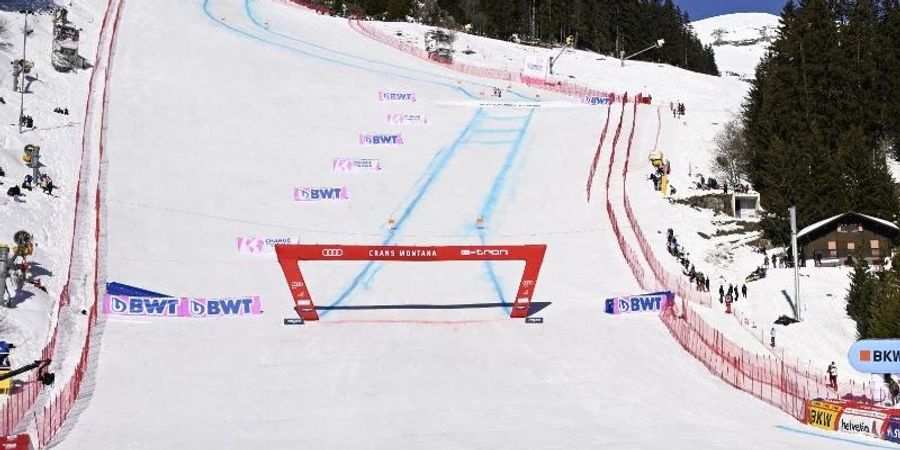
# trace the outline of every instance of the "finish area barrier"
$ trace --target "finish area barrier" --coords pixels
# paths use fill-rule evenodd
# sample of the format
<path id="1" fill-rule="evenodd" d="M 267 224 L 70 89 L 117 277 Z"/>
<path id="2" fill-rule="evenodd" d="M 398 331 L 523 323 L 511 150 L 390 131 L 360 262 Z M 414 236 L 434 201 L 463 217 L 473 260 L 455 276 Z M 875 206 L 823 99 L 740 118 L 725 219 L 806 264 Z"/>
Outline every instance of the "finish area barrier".
<path id="1" fill-rule="evenodd" d="M 527 316 L 539 273 L 547 245 L 454 246 L 378 246 L 356 245 L 306 245 L 276 244 L 275 250 L 290 290 L 298 315 L 305 320 L 319 320 L 318 314 L 300 268 L 300 261 L 390 261 L 423 262 L 458 261 L 524 261 L 525 265 L 511 312 L 510 318 L 523 318 Z"/>

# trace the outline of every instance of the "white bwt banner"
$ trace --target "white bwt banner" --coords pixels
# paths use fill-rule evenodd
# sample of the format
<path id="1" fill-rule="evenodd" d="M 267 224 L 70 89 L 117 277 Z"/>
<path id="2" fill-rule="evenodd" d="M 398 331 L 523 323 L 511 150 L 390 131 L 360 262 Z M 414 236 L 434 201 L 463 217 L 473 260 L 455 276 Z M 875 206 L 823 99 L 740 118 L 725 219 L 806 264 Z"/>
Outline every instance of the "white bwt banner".
<path id="1" fill-rule="evenodd" d="M 544 53 L 528 54 L 525 59 L 525 65 L 522 72 L 523 78 L 542 81 L 547 81 L 549 74 L 549 56 Z"/>

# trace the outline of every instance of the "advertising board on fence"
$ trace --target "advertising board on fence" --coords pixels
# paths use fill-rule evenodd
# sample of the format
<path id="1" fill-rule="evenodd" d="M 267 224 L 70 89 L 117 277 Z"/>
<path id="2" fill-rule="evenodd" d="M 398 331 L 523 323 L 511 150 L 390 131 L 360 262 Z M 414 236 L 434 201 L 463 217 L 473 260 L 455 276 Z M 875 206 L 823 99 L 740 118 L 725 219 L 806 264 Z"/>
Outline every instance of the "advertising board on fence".
<path id="1" fill-rule="evenodd" d="M 346 186 L 342 187 L 294 187 L 293 194 L 294 201 L 302 201 L 306 202 L 319 201 L 330 201 L 349 200 L 349 192 Z"/>
<path id="2" fill-rule="evenodd" d="M 294 244 L 299 242 L 299 239 L 294 239 L 290 237 L 268 238 L 264 238 L 253 236 L 240 236 L 236 238 L 236 242 L 239 254 L 248 255 L 270 254 L 274 252 L 274 245 L 279 244 Z"/>
<path id="3" fill-rule="evenodd" d="M 838 426 L 838 420 L 844 408 L 842 405 L 832 403 L 824 401 L 814 400 L 810 400 L 807 404 L 807 420 L 808 424 L 821 429 L 835 431 Z"/>
<path id="4" fill-rule="evenodd" d="M 548 79 L 549 71 L 549 56 L 543 53 L 539 53 L 535 54 L 526 55 L 525 62 L 521 76 L 522 80 L 526 82 L 544 82 Z"/>
<path id="5" fill-rule="evenodd" d="M 883 412 L 863 409 L 851 408 L 845 408 L 839 418 L 839 423 L 838 430 L 846 433 L 861 434 L 882 439 L 883 431 L 888 416 Z"/>
<path id="6" fill-rule="evenodd" d="M 382 162 L 378 159 L 339 158 L 333 158 L 332 163 L 332 169 L 334 173 L 356 173 L 377 172 L 382 170 Z"/>
<path id="7" fill-rule="evenodd" d="M 609 314 L 619 314 L 637 312 L 660 311 L 666 307 L 674 300 L 674 293 L 667 291 L 661 292 L 631 296 L 619 297 L 606 299 L 605 308 L 605 312 Z"/>
<path id="8" fill-rule="evenodd" d="M 608 105 L 612 103 L 611 96 L 607 95 L 602 96 L 594 95 L 589 96 L 584 96 L 582 99 L 582 103 L 585 103 L 593 105 Z"/>
<path id="9" fill-rule="evenodd" d="M 891 417 L 886 431 L 885 439 L 896 443 L 900 443 L 900 416 Z"/>
<path id="10" fill-rule="evenodd" d="M 196 318 L 238 316 L 253 316 L 262 314 L 260 296 L 218 298 L 158 297 L 135 297 L 111 295 L 107 294 L 104 298 L 102 309 L 105 314 L 110 315 L 136 316 L 147 317 L 187 317 Z"/>

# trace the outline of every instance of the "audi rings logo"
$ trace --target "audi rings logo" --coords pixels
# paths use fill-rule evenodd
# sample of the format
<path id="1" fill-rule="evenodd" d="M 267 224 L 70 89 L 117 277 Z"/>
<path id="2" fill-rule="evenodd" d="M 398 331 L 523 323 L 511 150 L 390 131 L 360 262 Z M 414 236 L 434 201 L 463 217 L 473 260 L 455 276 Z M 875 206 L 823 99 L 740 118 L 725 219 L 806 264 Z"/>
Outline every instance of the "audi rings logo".
<path id="1" fill-rule="evenodd" d="M 343 255 L 343 250 L 341 249 L 323 249 L 322 252 L 322 256 L 327 257 L 339 257 Z"/>

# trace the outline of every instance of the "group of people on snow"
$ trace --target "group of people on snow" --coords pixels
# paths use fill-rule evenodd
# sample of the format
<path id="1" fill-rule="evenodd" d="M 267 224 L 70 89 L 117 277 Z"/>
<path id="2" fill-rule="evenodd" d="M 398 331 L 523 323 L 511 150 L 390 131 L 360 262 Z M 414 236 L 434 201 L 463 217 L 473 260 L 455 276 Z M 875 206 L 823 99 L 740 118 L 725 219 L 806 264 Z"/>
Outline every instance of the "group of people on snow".
<path id="1" fill-rule="evenodd" d="M 14 185 L 7 190 L 7 195 L 16 200 L 23 195 L 22 189 L 33 190 L 35 182 L 31 174 L 26 174 L 21 185 Z M 36 183 L 46 195 L 53 195 L 53 191 L 56 187 L 49 175 L 45 174 L 40 174 L 40 176 Z M 6 176 L 1 167 L 0 167 L 0 176 Z"/>
<path id="2" fill-rule="evenodd" d="M 673 115 L 673 118 L 678 118 L 682 117 L 685 113 L 685 107 L 683 103 L 679 101 L 680 102 L 670 102 L 670 109 Z"/>
<path id="3" fill-rule="evenodd" d="M 709 292 L 710 286 L 710 280 L 705 274 L 696 270 L 695 267 L 686 256 L 684 249 L 678 242 L 673 230 L 670 227 L 667 231 L 667 249 L 669 254 L 678 259 L 683 268 L 682 273 L 688 277 L 690 282 L 694 285 L 697 291 L 702 292 Z"/>

